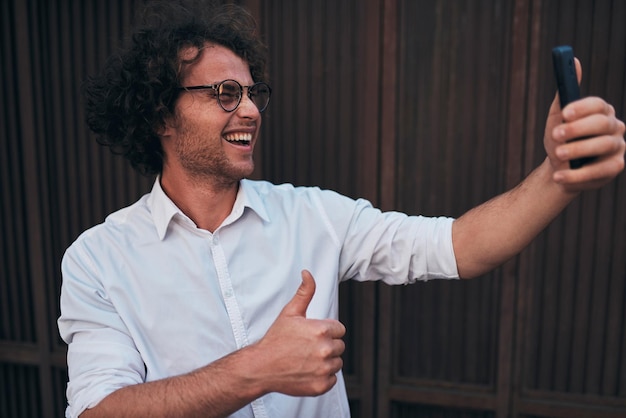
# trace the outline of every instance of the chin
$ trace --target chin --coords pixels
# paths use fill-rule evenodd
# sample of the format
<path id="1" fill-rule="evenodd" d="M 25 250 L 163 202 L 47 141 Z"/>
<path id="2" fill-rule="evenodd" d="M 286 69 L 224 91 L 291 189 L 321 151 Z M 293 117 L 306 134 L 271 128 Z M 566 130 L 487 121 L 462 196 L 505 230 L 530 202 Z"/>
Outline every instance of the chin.
<path id="1" fill-rule="evenodd" d="M 240 180 L 245 178 L 249 178 L 254 172 L 254 168 L 255 168 L 254 164 L 251 164 L 245 167 L 240 167 L 240 169 L 236 170 L 238 174 L 234 177 L 236 177 Z"/>

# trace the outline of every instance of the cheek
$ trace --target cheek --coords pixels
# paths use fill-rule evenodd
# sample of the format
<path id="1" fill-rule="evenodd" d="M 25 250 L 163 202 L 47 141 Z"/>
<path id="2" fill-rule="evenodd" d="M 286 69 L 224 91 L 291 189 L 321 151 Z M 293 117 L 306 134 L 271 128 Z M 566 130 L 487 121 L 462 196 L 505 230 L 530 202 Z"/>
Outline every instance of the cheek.
<path id="1" fill-rule="evenodd" d="M 208 141 L 215 142 L 221 140 L 223 130 L 227 123 L 227 119 L 218 117 L 222 115 L 208 116 L 206 111 L 201 114 L 194 113 L 178 120 L 181 136 L 190 137 L 196 137 L 197 140 L 202 141 Z"/>

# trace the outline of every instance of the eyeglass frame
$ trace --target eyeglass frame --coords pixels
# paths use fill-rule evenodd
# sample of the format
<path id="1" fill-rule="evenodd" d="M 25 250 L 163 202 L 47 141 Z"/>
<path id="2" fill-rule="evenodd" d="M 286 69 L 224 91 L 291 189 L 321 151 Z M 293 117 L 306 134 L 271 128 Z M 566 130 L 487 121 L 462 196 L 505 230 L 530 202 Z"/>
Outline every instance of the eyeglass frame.
<path id="1" fill-rule="evenodd" d="M 247 89 L 247 96 L 255 105 L 259 111 L 260 114 L 268 107 L 271 97 L 271 87 L 266 82 L 257 82 L 248 86 L 243 86 L 237 81 L 233 79 L 227 79 L 217 83 L 209 85 L 182 86 L 177 89 L 180 91 L 192 91 L 210 89 L 215 92 L 217 101 L 220 107 L 225 111 L 230 113 L 238 109 L 242 99 L 244 89 Z M 229 110 L 225 108 L 220 99 L 219 87 L 227 82 L 233 82 L 239 86 L 239 93 L 237 103 L 233 109 Z M 256 103 L 251 96 L 250 89 L 260 85 L 263 85 L 267 87 L 268 91 L 268 95 L 267 102 L 262 109 L 256 106 Z"/>

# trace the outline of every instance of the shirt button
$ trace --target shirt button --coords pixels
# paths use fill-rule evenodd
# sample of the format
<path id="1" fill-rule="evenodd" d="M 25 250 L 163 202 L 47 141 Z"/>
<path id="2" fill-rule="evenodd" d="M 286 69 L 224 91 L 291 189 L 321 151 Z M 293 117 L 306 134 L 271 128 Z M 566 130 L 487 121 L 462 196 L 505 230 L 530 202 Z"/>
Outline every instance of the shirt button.
<path id="1" fill-rule="evenodd" d="M 214 236 L 212 241 L 213 245 L 219 245 L 219 240 L 217 236 Z"/>
<path id="2" fill-rule="evenodd" d="M 233 295 L 232 290 L 228 289 L 230 290 L 226 290 L 224 293 L 225 298 L 232 298 Z"/>

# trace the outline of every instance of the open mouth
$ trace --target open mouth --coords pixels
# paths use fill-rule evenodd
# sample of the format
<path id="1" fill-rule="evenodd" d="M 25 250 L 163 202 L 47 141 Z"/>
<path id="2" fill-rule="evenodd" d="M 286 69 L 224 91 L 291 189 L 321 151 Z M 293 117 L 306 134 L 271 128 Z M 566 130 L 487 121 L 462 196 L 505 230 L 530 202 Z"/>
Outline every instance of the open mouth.
<path id="1" fill-rule="evenodd" d="M 232 133 L 234 134 L 229 134 L 225 136 L 224 137 L 225 140 L 230 143 L 235 145 L 244 146 L 249 146 L 251 143 L 252 138 L 252 134 L 250 133 Z"/>

